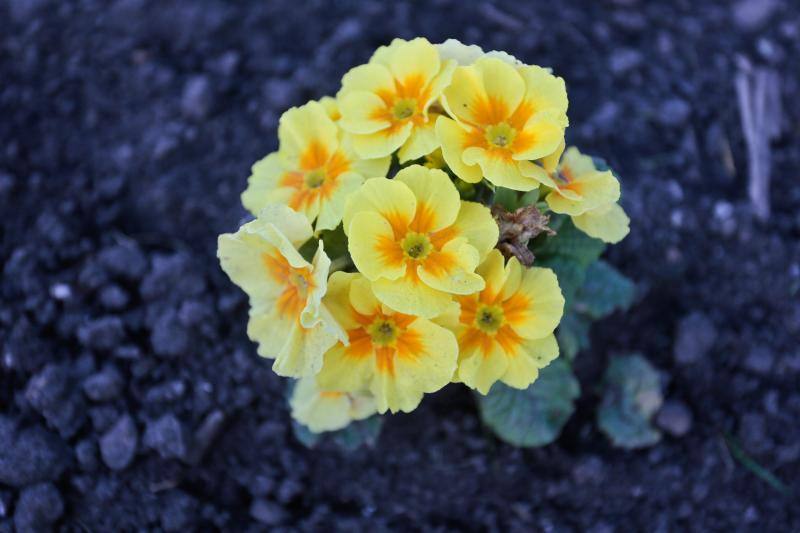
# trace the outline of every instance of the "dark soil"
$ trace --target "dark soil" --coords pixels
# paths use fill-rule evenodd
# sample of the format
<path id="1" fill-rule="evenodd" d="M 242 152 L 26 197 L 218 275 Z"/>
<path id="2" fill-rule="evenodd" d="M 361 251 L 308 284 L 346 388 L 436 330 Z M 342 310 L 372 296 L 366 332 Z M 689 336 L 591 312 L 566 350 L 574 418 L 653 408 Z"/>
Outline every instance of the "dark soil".
<path id="1" fill-rule="evenodd" d="M 737 531 L 800 531 L 800 106 L 800 8 L 791 0 L 725 2 L 618 0 L 510 2 L 506 5 L 439 0 L 422 7 L 410 2 L 184 2 L 164 0 L 73 1 L 9 0 L 0 4 L 0 299 L 0 531 L 268 530 Z M 642 288 L 635 308 L 594 326 L 592 349 L 580 354 L 575 365 L 585 394 L 559 441 L 541 449 L 521 450 L 502 444 L 481 428 L 471 393 L 454 385 L 426 399 L 416 412 L 389 418 L 376 448 L 347 454 L 330 445 L 310 452 L 293 439 L 280 381 L 245 336 L 247 302 L 220 270 L 215 256 L 216 234 L 235 229 L 245 214 L 239 200 L 251 163 L 276 147 L 276 118 L 289 106 L 336 91 L 340 76 L 394 36 L 452 38 L 509 51 L 526 61 L 550 66 L 567 80 L 570 93 L 569 141 L 606 158 L 622 177 L 633 232 L 608 258 Z M 611 354 L 639 351 L 663 372 L 669 407 L 657 419 L 668 432 L 661 443 L 643 452 L 613 449 L 594 424 L 600 378 Z M 756 222 L 747 201 L 747 157 L 733 82 L 741 57 L 779 72 L 785 111 L 780 138 L 773 144 L 773 214 L 766 224 Z M 725 437 L 736 439 L 750 457 L 788 485 L 795 495 L 779 492 L 731 455 Z"/>

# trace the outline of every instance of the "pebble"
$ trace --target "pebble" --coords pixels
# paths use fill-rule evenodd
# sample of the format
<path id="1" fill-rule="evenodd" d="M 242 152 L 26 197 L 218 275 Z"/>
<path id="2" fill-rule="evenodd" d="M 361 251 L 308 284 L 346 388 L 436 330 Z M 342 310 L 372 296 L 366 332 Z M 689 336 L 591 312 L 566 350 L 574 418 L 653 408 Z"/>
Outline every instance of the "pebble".
<path id="1" fill-rule="evenodd" d="M 115 367 L 111 366 L 107 366 L 101 371 L 93 374 L 86 378 L 83 383 L 83 390 L 87 397 L 93 401 L 102 402 L 111 400 L 117 397 L 121 391 L 123 386 L 123 377 Z"/>
<path id="2" fill-rule="evenodd" d="M 14 487 L 19 487 L 38 482 L 54 480 L 66 469 L 69 458 L 69 451 L 63 441 L 55 434 L 38 425 L 19 430 L 10 419 L 0 416 L 0 479 L 0 483 Z"/>
<path id="3" fill-rule="evenodd" d="M 134 457 L 137 447 L 138 433 L 134 422 L 130 415 L 125 414 L 105 433 L 100 437 L 100 450 L 103 461 L 107 466 L 113 470 L 122 470 L 129 466 Z"/>
<path id="4" fill-rule="evenodd" d="M 714 325 L 706 315 L 700 312 L 693 312 L 682 319 L 678 325 L 673 351 L 674 359 L 681 364 L 689 364 L 694 363 L 704 358 L 715 342 L 717 335 L 717 331 Z"/>
<path id="5" fill-rule="evenodd" d="M 12 509 L 12 492 L 4 490 L 0 490 L 0 519 L 4 518 L 9 517 Z"/>
<path id="6" fill-rule="evenodd" d="M 129 304 L 129 297 L 126 291 L 116 284 L 110 284 L 103 287 L 99 295 L 100 304 L 106 309 L 110 311 L 118 311 L 123 309 Z"/>
<path id="7" fill-rule="evenodd" d="M 123 340 L 125 335 L 124 328 L 122 321 L 119 317 L 111 316 L 106 316 L 91 321 L 83 326 L 79 327 L 77 335 L 80 343 L 90 349 L 106 351 L 113 349 Z"/>
<path id="8" fill-rule="evenodd" d="M 181 101 L 181 110 L 184 116 L 191 119 L 201 120 L 207 117 L 211 109 L 213 102 L 213 93 L 210 80 L 206 75 L 197 75 L 189 78 L 184 85 Z"/>
<path id="9" fill-rule="evenodd" d="M 264 83 L 262 92 L 268 105 L 272 110 L 281 112 L 292 105 L 297 97 L 294 85 L 291 81 L 278 78 L 273 78 Z"/>
<path id="10" fill-rule="evenodd" d="M 681 437 L 687 434 L 691 430 L 692 424 L 692 413 L 684 403 L 677 400 L 667 400 L 658 413 L 656 420 L 657 425 L 666 432 L 674 437 Z"/>
<path id="11" fill-rule="evenodd" d="M 285 510 L 278 504 L 262 498 L 257 498 L 251 503 L 250 510 L 250 516 L 259 522 L 268 526 L 277 526 L 284 522 L 288 516 Z"/>
<path id="12" fill-rule="evenodd" d="M 40 483 L 26 488 L 21 491 L 14 513 L 14 525 L 20 533 L 47 530 L 63 514 L 64 504 L 58 489 L 51 483 Z"/>
<path id="13" fill-rule="evenodd" d="M 685 100 L 678 98 L 672 98 L 662 102 L 658 109 L 658 119 L 661 124 L 668 127 L 674 127 L 681 126 L 686 124 L 691 114 L 691 106 Z"/>
<path id="14" fill-rule="evenodd" d="M 88 438 L 80 441 L 75 447 L 75 455 L 79 465 L 85 471 L 94 471 L 99 466 L 98 459 L 98 453 L 97 446 L 93 440 Z"/>
<path id="15" fill-rule="evenodd" d="M 180 421 L 173 414 L 168 413 L 154 421 L 148 422 L 144 436 L 144 445 L 156 451 L 162 458 L 169 459 L 181 459 L 187 457 L 187 443 L 186 432 Z"/>
<path id="16" fill-rule="evenodd" d="M 633 49 L 626 48 L 614 50 L 612 53 L 609 60 L 609 66 L 613 74 L 618 75 L 625 74 L 639 67 L 643 61 L 643 57 L 640 51 Z"/>
<path id="17" fill-rule="evenodd" d="M 774 366 L 775 358 L 774 354 L 767 348 L 762 346 L 759 346 L 750 351 L 744 361 L 744 367 L 748 370 L 756 374 L 763 375 L 768 375 Z"/>
<path id="18" fill-rule="evenodd" d="M 103 249 L 98 255 L 98 259 L 101 266 L 114 276 L 130 281 L 138 281 L 145 273 L 147 269 L 147 260 L 145 255 L 135 241 L 126 240 L 119 243 Z"/>
<path id="19" fill-rule="evenodd" d="M 157 355 L 168 358 L 175 357 L 185 354 L 188 350 L 190 345 L 190 336 L 188 331 L 180 322 L 175 312 L 170 310 L 157 320 L 151 332 L 150 340 L 154 351 Z"/>
<path id="20" fill-rule="evenodd" d="M 747 31 L 753 31 L 758 29 L 764 25 L 772 16 L 780 4 L 777 0 L 739 0 L 733 7 L 732 13 L 735 24 L 741 29 Z"/>
<path id="21" fill-rule="evenodd" d="M 42 370 L 30 378 L 25 389 L 25 398 L 28 403 L 45 418 L 49 426 L 55 429 L 65 438 L 73 436 L 83 424 L 86 415 L 84 402 L 72 385 L 73 379 L 65 365 L 50 364 L 45 366 Z"/>
<path id="22" fill-rule="evenodd" d="M 738 434 L 743 446 L 748 452 L 755 453 L 759 453 L 767 451 L 772 446 L 767 434 L 765 418 L 759 412 L 749 412 L 742 415 L 739 422 L 739 427 Z"/>

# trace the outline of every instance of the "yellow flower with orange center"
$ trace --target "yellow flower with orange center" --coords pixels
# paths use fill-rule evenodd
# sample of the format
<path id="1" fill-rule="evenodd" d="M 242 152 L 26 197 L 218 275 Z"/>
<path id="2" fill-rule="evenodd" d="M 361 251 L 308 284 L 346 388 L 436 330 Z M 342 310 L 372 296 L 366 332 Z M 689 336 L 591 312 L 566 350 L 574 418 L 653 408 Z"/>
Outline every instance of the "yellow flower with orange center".
<path id="1" fill-rule="evenodd" d="M 499 230 L 487 207 L 476 203 L 461 201 L 457 189 L 443 171 L 414 165 L 399 171 L 394 180 L 378 178 L 367 181 L 350 199 L 345 208 L 344 227 L 349 239 L 349 250 L 356 268 L 371 282 L 375 294 L 381 302 L 400 312 L 430 318 L 445 311 L 455 294 L 471 294 L 484 288 L 484 280 L 474 272 L 481 259 L 496 245 Z"/>
<path id="2" fill-rule="evenodd" d="M 311 226 L 303 215 L 281 205 L 266 206 L 255 220 L 243 225 L 236 233 L 219 235 L 217 253 L 224 271 L 249 297 L 251 308 L 247 331 L 250 338 L 259 343 L 258 354 L 275 360 L 273 368 L 278 375 L 296 377 L 316 374 L 321 366 L 323 354 L 340 339 L 345 339 L 344 334 L 321 302 L 326 291 L 330 260 L 324 252 L 322 240 L 310 264 L 296 250 L 312 236 Z"/>
<path id="3" fill-rule="evenodd" d="M 341 114 L 340 126 L 353 135 L 353 145 L 360 157 L 371 158 L 387 156 L 399 149 L 398 157 L 401 163 L 425 156 L 439 146 L 434 129 L 436 114 L 430 109 L 449 82 L 456 64 L 453 60 L 441 61 L 436 48 L 424 38 L 417 38 L 410 41 L 396 39 L 388 46 L 380 47 L 367 64 L 353 68 L 342 78 L 342 88 L 338 95 Z"/>
<path id="4" fill-rule="evenodd" d="M 472 65 L 459 66 L 453 74 L 452 83 L 444 90 L 442 103 L 452 118 L 441 116 L 437 121 L 436 129 L 445 161 L 454 173 L 466 182 L 475 183 L 485 178 L 495 185 L 517 190 L 526 191 L 537 188 L 540 183 L 550 185 L 552 181 L 542 166 L 534 162 L 550 155 L 557 150 L 564 137 L 564 131 L 568 123 L 566 115 L 568 102 L 563 79 L 555 77 L 546 69 L 536 66 L 520 65 L 516 66 L 496 57 L 479 57 Z"/>
<path id="5" fill-rule="evenodd" d="M 581 154 L 576 147 L 570 147 L 563 155 L 556 171 L 553 175 L 555 187 L 546 197 L 546 202 L 552 211 L 570 215 L 576 227 L 593 237 L 598 238 L 606 242 L 615 243 L 623 239 L 629 232 L 629 219 L 617 202 L 620 197 L 620 183 L 610 170 L 598 171 L 591 157 Z"/>
<path id="6" fill-rule="evenodd" d="M 455 380 L 460 381 L 486 395 L 493 384 L 499 380 L 514 388 L 526 389 L 538 376 L 538 371 L 558 356 L 559 350 L 553 333 L 563 314 L 564 300 L 555 274 L 547 268 L 523 268 L 513 256 L 504 267 L 503 255 L 495 248 L 478 268 L 478 273 L 486 280 L 486 287 L 479 294 L 457 297 L 460 309 L 454 308 L 437 320 L 455 333 L 459 346 L 459 362 Z"/>
<path id="7" fill-rule="evenodd" d="M 339 430 L 347 426 L 350 422 L 367 418 L 376 412 L 376 407 L 374 399 L 370 393 L 362 392 L 350 392 L 326 391 L 319 388 L 315 377 L 306 377 L 298 380 L 294 387 L 290 400 L 291 414 L 294 419 L 316 433 Z"/>
<path id="8" fill-rule="evenodd" d="M 366 178 L 386 175 L 390 161 L 389 157 L 367 160 L 357 157 L 352 147 L 352 142 L 337 126 L 328 113 L 335 113 L 335 102 L 327 101 L 325 105 L 314 102 L 287 111 L 281 118 L 278 131 L 280 144 L 280 149 L 254 164 L 246 191 L 241 195 L 244 206 L 255 215 L 267 204 L 280 203 L 304 214 L 310 222 L 316 221 L 315 230 L 334 229 L 341 220 L 346 198 L 362 184 Z"/>
<path id="9" fill-rule="evenodd" d="M 374 295 L 369 280 L 356 273 L 335 272 L 329 279 L 329 289 L 325 302 L 348 335 L 348 344 L 339 343 L 325 354 L 323 368 L 317 376 L 318 385 L 324 390 L 347 392 L 369 391 L 373 395 L 379 413 L 403 411 L 408 412 L 417 407 L 425 393 L 435 392 L 451 381 L 456 365 L 458 349 L 454 335 L 446 329 L 424 318 L 397 312 L 382 304 Z"/>

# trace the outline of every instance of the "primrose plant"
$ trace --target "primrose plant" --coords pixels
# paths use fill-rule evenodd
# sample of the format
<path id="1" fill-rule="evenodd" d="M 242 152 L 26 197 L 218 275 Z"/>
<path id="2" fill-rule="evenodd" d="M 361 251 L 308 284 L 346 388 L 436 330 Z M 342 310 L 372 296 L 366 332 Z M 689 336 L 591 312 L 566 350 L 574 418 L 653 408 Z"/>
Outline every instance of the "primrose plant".
<path id="1" fill-rule="evenodd" d="M 598 260 L 606 243 L 617 243 L 629 232 L 629 220 L 619 204 L 620 182 L 602 162 L 565 146 L 568 100 L 564 81 L 543 67 L 528 65 L 503 52 L 489 52 L 452 40 L 436 45 L 417 37 L 378 48 L 368 62 L 345 73 L 338 94 L 285 111 L 278 124 L 279 149 L 254 164 L 242 202 L 255 218 L 232 233 L 219 236 L 218 254 L 223 270 L 250 298 L 248 334 L 279 375 L 296 379 L 288 397 L 297 435 L 311 445 L 326 431 L 336 441 L 350 447 L 376 440 L 383 413 L 415 410 L 424 396 L 457 381 L 477 392 L 481 417 L 503 440 L 520 445 L 538 445 L 554 440 L 570 413 L 579 388 L 571 372 L 572 357 L 587 344 L 589 323 L 630 302 L 633 286 L 608 264 Z"/>

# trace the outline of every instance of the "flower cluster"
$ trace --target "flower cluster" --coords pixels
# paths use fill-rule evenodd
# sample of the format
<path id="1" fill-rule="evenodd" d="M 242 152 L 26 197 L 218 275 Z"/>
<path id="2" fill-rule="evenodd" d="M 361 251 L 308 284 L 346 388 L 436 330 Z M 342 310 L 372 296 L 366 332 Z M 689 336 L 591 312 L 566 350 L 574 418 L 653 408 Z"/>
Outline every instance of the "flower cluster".
<path id="1" fill-rule="evenodd" d="M 563 315 L 564 299 L 555 272 L 500 253 L 498 223 L 491 209 L 494 195 L 502 189 L 520 195 L 536 212 L 568 215 L 582 232 L 608 242 L 618 242 L 628 231 L 628 219 L 618 204 L 620 185 L 611 172 L 598 170 L 591 159 L 564 145 L 568 102 L 564 80 L 542 67 L 525 64 L 502 52 L 489 52 L 451 40 L 437 46 L 421 38 L 381 46 L 368 62 L 345 73 L 338 94 L 285 111 L 278 126 L 279 149 L 256 163 L 241 199 L 254 218 L 235 233 L 220 235 L 217 253 L 224 271 L 250 298 L 248 333 L 262 356 L 274 359 L 273 369 L 279 375 L 298 379 L 290 401 L 293 417 L 314 432 L 336 430 L 374 413 L 415 410 L 424 395 L 458 381 L 485 395 L 497 380 L 516 388 L 527 388 L 560 350 L 553 334 Z"/>

